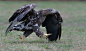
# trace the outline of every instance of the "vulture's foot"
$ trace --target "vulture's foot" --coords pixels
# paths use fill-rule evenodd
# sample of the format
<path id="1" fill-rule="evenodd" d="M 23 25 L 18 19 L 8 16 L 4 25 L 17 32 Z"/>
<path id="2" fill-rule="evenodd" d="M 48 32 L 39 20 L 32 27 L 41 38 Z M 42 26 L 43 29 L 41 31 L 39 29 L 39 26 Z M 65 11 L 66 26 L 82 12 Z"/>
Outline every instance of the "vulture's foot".
<path id="1" fill-rule="evenodd" d="M 22 43 L 23 41 L 25 37 L 24 36 L 21 40 Z"/>
<path id="2" fill-rule="evenodd" d="M 25 36 L 21 37 L 22 36 L 18 35 L 21 40 L 22 43 L 25 38 Z"/>
<path id="3" fill-rule="evenodd" d="M 21 40 L 23 38 L 19 35 L 18 35 Z"/>
<path id="4" fill-rule="evenodd" d="M 46 36 L 46 40 L 47 39 L 49 35 L 50 35 L 52 34 L 43 34 Z"/>

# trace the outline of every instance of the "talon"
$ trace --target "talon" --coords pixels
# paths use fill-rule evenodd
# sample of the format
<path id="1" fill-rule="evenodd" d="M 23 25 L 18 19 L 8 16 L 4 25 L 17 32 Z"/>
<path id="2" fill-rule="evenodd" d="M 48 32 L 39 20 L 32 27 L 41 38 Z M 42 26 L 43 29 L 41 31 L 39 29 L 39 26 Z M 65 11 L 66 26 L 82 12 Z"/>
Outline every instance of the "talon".
<path id="1" fill-rule="evenodd" d="M 23 41 L 25 37 L 24 36 L 21 40 L 22 43 Z"/>
<path id="2" fill-rule="evenodd" d="M 21 41 L 22 43 L 24 39 L 22 37 Z"/>
<path id="3" fill-rule="evenodd" d="M 50 35 L 52 34 L 43 34 L 46 36 L 46 40 L 47 39 L 49 35 Z"/>
<path id="4" fill-rule="evenodd" d="M 48 37 L 49 36 L 46 36 L 46 40 Z"/>
<path id="5" fill-rule="evenodd" d="M 19 35 L 18 35 L 21 40 L 23 38 Z"/>
<path id="6" fill-rule="evenodd" d="M 22 37 L 19 35 L 18 35 L 21 40 L 22 43 L 23 41 L 25 37 L 26 36 Z"/>
<path id="7" fill-rule="evenodd" d="M 46 36 L 52 35 L 50 34 L 43 34 Z"/>

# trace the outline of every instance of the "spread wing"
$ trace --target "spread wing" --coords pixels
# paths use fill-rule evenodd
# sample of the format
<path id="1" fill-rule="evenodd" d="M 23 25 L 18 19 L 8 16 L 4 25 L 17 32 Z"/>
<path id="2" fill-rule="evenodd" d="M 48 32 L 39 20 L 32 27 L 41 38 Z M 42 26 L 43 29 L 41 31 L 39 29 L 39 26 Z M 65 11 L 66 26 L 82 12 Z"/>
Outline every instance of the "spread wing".
<path id="1" fill-rule="evenodd" d="M 19 19 L 20 20 L 22 15 L 22 17 L 23 17 L 29 12 L 36 7 L 36 4 L 27 4 L 29 5 L 25 5 L 20 8 L 14 12 L 14 14 L 9 18 L 9 22 L 13 21 L 15 18 Z M 22 21 L 24 20 L 23 18 Z"/>
<path id="2" fill-rule="evenodd" d="M 7 28 L 7 30 L 6 30 L 6 36 L 10 29 L 11 29 L 14 25 L 17 24 L 18 22 L 23 21 L 26 19 L 26 14 L 32 11 L 32 9 L 34 9 L 36 7 L 36 4 L 28 4 L 28 5 L 25 5 L 22 7 L 15 12 L 14 13 L 11 18 L 9 19 L 9 22 L 11 22 L 11 24 L 9 25 L 9 27 Z M 12 21 L 12 22 L 11 21 Z"/>
<path id="3" fill-rule="evenodd" d="M 59 36 L 59 41 L 61 37 L 61 30 L 62 32 L 61 27 L 61 22 L 63 22 L 62 18 L 58 11 L 57 12 L 54 8 L 54 11 L 52 8 L 52 11 L 47 12 L 47 16 L 45 13 L 46 17 L 45 20 L 42 24 L 43 27 L 46 27 L 47 33 L 48 35 L 49 33 L 53 35 L 48 36 L 48 39 L 51 41 L 56 41 Z M 49 10 L 48 8 L 47 11 Z M 49 13 L 49 14 L 48 15 L 48 13 Z"/>

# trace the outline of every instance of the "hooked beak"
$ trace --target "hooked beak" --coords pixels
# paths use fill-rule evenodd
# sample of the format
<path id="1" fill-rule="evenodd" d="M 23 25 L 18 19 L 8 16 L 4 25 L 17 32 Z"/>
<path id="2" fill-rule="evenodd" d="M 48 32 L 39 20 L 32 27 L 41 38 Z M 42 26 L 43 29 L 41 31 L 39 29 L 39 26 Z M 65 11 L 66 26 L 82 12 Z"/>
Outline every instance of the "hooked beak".
<path id="1" fill-rule="evenodd" d="M 55 13 L 57 13 L 57 11 L 58 10 L 54 9 L 50 12 Z"/>

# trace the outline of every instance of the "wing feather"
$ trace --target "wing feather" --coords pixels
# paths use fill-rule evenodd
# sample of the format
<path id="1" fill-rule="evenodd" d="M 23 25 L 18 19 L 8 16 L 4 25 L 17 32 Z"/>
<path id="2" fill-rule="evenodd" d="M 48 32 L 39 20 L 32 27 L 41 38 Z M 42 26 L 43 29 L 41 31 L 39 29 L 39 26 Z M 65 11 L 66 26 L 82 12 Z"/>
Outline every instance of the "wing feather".
<path id="1" fill-rule="evenodd" d="M 54 13 L 47 15 L 45 20 L 42 24 L 43 27 L 46 27 L 47 33 L 48 35 L 49 33 L 53 35 L 48 36 L 48 39 L 51 41 L 56 41 L 59 37 L 59 41 L 61 37 L 61 30 L 62 32 L 61 27 L 61 22 L 63 22 L 61 15 L 57 12 L 58 13 Z"/>
<path id="2" fill-rule="evenodd" d="M 21 13 L 26 12 L 28 10 L 30 10 L 36 7 L 36 4 L 27 4 L 29 5 L 25 5 L 20 8 L 14 12 L 12 16 L 9 18 L 9 22 L 13 21 L 14 19 L 18 17 Z"/>
<path id="3" fill-rule="evenodd" d="M 6 36 L 8 32 L 11 30 L 12 27 L 23 19 L 24 20 L 25 19 L 25 15 L 33 9 L 36 7 L 36 4 L 29 4 L 22 7 L 16 11 L 16 12 L 13 14 L 13 16 L 9 19 L 9 22 L 11 22 L 11 24 L 9 25 L 9 27 L 7 28 L 7 30 L 6 30 Z M 12 22 L 11 21 L 12 21 Z"/>
<path id="4" fill-rule="evenodd" d="M 9 18 L 9 22 L 13 21 L 16 17 L 22 13 L 24 9 L 18 9 L 18 10 L 14 12 L 12 16 Z"/>

